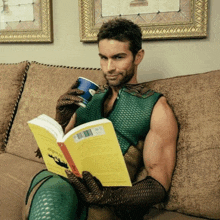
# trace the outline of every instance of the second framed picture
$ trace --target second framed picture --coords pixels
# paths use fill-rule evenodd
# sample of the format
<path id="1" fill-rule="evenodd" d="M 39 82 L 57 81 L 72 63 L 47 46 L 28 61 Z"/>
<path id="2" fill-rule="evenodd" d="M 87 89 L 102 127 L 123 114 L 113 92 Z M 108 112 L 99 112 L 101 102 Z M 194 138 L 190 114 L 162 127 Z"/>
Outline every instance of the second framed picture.
<path id="1" fill-rule="evenodd" d="M 110 19 L 122 17 L 130 20 L 137 24 L 142 28 L 143 40 L 165 39 L 188 38 L 203 38 L 207 36 L 208 4 L 208 0 L 110 0 L 79 0 L 80 26 L 80 38 L 82 42 L 95 42 L 98 31 L 102 24 Z"/>

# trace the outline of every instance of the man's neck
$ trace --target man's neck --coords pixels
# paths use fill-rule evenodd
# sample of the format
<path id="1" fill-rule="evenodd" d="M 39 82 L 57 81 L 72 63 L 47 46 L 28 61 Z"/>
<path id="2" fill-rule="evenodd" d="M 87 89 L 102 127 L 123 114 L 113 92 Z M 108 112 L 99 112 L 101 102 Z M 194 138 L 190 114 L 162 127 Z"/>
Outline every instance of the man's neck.
<path id="1" fill-rule="evenodd" d="M 112 98 L 116 98 L 117 97 L 120 90 L 123 86 L 118 87 L 114 87 L 110 86 L 111 92 L 111 96 Z"/>
<path id="2" fill-rule="evenodd" d="M 116 98 L 117 97 L 119 92 L 121 88 L 125 86 L 127 84 L 137 84 L 138 82 L 136 77 L 133 77 L 130 81 L 125 84 L 118 86 L 110 86 L 111 90 L 111 96 Z"/>

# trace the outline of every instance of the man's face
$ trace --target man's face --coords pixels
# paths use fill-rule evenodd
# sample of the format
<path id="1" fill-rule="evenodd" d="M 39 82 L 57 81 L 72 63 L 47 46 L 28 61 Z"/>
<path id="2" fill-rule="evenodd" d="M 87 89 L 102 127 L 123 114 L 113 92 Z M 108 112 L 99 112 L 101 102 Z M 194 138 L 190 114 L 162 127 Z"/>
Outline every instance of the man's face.
<path id="1" fill-rule="evenodd" d="M 99 50 L 100 62 L 101 68 L 107 81 L 109 85 L 110 86 L 115 87 L 119 87 L 126 83 L 136 83 L 136 68 L 134 62 L 134 58 L 132 53 L 129 49 L 129 42 L 123 42 L 115 40 L 108 39 L 104 39 L 99 42 Z"/>

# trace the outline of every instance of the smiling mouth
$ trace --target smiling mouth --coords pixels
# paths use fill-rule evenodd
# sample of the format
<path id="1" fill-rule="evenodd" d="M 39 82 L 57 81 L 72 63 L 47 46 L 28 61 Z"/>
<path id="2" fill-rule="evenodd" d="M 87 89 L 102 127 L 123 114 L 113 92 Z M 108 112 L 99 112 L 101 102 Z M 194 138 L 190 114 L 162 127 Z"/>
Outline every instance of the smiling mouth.
<path id="1" fill-rule="evenodd" d="M 107 78 L 113 78 L 117 77 L 117 75 L 108 75 Z"/>
<path id="2" fill-rule="evenodd" d="M 119 74 L 114 75 L 110 75 L 108 74 L 107 73 L 106 78 L 111 78 L 109 79 L 116 78 L 117 78 Z"/>

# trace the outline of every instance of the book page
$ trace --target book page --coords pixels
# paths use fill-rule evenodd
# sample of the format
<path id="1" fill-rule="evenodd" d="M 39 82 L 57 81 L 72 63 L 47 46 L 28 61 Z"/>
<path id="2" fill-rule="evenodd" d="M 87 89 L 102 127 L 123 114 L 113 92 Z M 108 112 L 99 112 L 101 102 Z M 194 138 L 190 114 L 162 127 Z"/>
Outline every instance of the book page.
<path id="1" fill-rule="evenodd" d="M 28 123 L 29 126 L 34 136 L 42 154 L 45 163 L 48 170 L 63 176 L 67 177 L 66 173 L 65 172 L 66 169 L 70 169 L 69 165 L 60 148 L 57 143 L 56 139 L 49 131 L 42 127 L 35 124 Z"/>
<path id="2" fill-rule="evenodd" d="M 119 144 L 112 124 L 110 121 L 108 123 L 93 125 L 83 129 L 78 130 L 75 134 L 73 134 L 66 139 L 65 144 L 77 167 L 80 172 L 84 171 L 88 171 L 99 179 L 104 186 L 131 186 L 131 182 Z"/>
<path id="3" fill-rule="evenodd" d="M 39 126 L 40 127 L 44 128 L 48 131 L 53 135 L 55 139 L 57 139 L 63 136 L 63 131 L 61 131 L 59 127 L 55 125 L 52 124 L 49 120 L 45 120 L 45 116 L 42 115 L 32 120 L 28 121 L 28 124 L 34 124 Z M 53 120 L 52 117 L 51 120 Z M 49 117 L 48 115 L 47 117 Z"/>
<path id="4" fill-rule="evenodd" d="M 52 125 L 52 126 L 56 128 L 56 130 L 60 133 L 60 137 L 61 135 L 63 138 L 64 134 L 63 130 L 60 124 L 54 119 L 44 114 L 41 115 L 37 118 L 42 119 L 45 121 L 46 121 Z"/>

